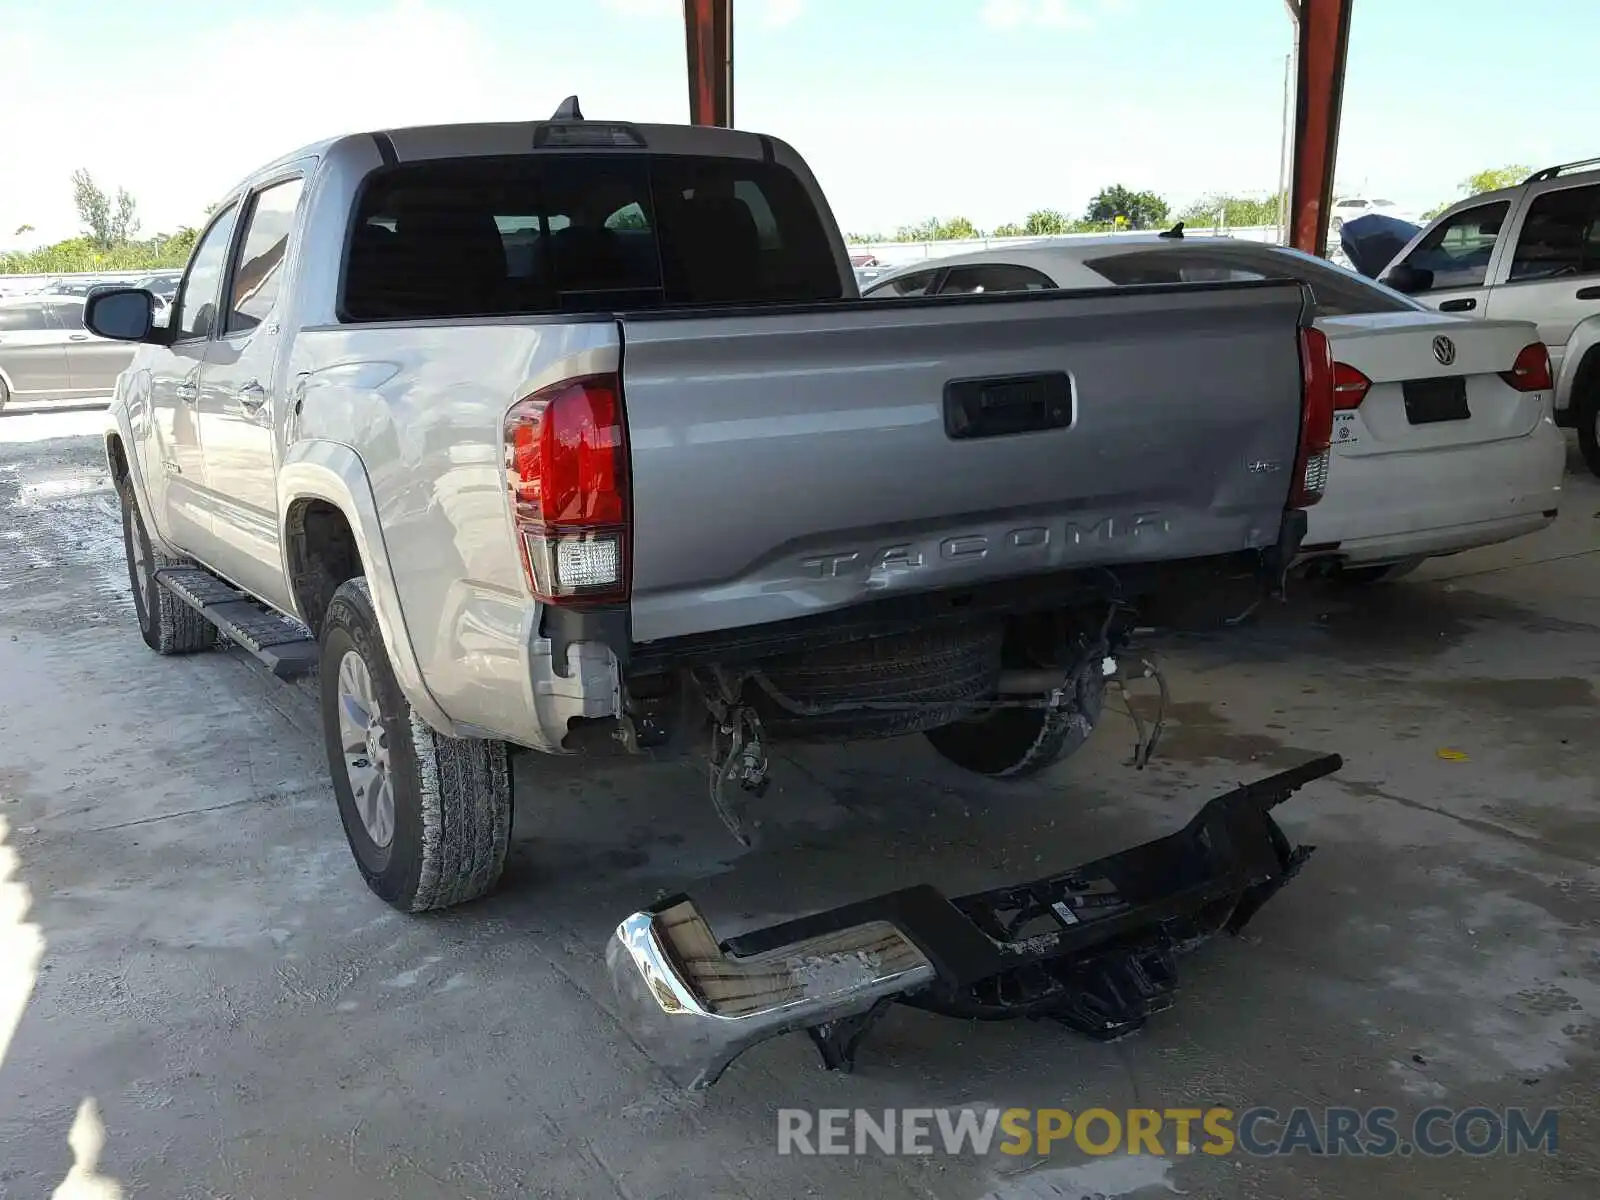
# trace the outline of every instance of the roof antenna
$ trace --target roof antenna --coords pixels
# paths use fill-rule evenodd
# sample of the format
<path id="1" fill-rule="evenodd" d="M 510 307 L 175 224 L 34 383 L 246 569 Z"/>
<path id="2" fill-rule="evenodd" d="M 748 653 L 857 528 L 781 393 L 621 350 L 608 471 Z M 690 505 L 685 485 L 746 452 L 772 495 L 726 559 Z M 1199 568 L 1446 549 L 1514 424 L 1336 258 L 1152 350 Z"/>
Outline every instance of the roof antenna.
<path id="1" fill-rule="evenodd" d="M 1184 236 L 1184 222 L 1180 220 L 1172 228 L 1158 234 L 1158 237 L 1168 239 L 1182 239 Z"/>
<path id="2" fill-rule="evenodd" d="M 579 101 L 577 95 L 570 95 L 561 102 L 551 119 L 557 121 L 582 121 L 584 118 L 579 106 Z"/>

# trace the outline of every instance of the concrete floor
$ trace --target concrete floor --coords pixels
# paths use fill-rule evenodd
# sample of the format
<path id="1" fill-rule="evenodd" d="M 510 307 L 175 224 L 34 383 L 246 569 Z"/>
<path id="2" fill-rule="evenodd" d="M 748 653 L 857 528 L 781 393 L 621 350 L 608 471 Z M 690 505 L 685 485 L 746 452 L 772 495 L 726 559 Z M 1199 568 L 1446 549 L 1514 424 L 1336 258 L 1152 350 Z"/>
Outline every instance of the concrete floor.
<path id="1" fill-rule="evenodd" d="M 507 883 L 488 901 L 428 920 L 399 917 L 366 892 L 349 860 L 328 785 L 308 691 L 274 683 L 236 651 L 161 661 L 134 631 L 119 538 L 90 413 L 0 416 L 0 1197 L 76 1196 L 225 1197 L 944 1197 L 1143 1196 L 1560 1198 L 1599 1194 L 1600 792 L 1593 753 L 1600 665 L 1600 488 L 1576 468 L 1558 526 L 1515 545 L 1434 563 L 1408 583 L 1353 596 L 1306 592 L 1244 632 L 1175 644 L 1167 654 L 1177 705 L 1162 758 L 1142 776 L 1123 767 L 1132 729 L 1111 719 L 1082 757 L 1041 781 L 1003 787 L 960 775 L 918 740 L 811 752 L 780 761 L 761 850 L 736 854 L 687 769 L 574 770 L 522 759 L 517 841 Z M 705 1096 L 679 1096 L 616 1027 L 598 955 L 614 922 L 645 901 L 686 886 L 728 931 L 918 880 L 958 889 L 1041 874 L 1172 828 L 1213 792 L 1327 749 L 1345 754 L 1348 767 L 1279 810 L 1290 835 L 1321 849 L 1242 940 L 1219 940 L 1184 962 L 1180 1003 L 1129 1040 L 1100 1046 L 1035 1022 L 967 1026 L 905 1009 L 889 1014 L 850 1077 L 822 1073 L 801 1036 L 758 1047 Z M 1563 1106 L 1556 1157 L 1115 1159 L 779 1158 L 776 1108 L 963 1105 L 1222 1105 Z"/>

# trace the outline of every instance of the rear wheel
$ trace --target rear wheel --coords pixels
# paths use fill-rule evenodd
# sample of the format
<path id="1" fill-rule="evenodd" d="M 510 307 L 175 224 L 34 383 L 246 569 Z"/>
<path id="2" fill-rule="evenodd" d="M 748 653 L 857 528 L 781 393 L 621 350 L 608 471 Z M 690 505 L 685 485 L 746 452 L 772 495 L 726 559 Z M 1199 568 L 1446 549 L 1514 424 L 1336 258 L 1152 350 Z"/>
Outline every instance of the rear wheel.
<path id="1" fill-rule="evenodd" d="M 163 655 L 185 654 L 208 650 L 217 642 L 217 632 L 214 626 L 196 611 L 183 603 L 156 580 L 155 573 L 161 567 L 182 564 L 155 549 L 143 521 L 130 479 L 124 478 L 119 485 L 124 543 L 132 594 L 141 635 L 150 648 Z"/>
<path id="2" fill-rule="evenodd" d="M 1029 776 L 1078 751 L 1087 741 L 1103 712 L 1106 679 L 1098 657 L 1078 677 L 1075 688 L 1049 707 L 996 707 L 925 733 L 935 750 L 952 763 L 972 772 L 992 777 L 1017 778 Z M 1055 614 L 1050 618 L 1014 623 L 1009 630 L 1002 651 L 1005 668 L 1060 668 L 1064 677 L 1072 662 L 1092 644 L 1085 633 L 1086 623 L 1067 614 Z"/>
<path id="3" fill-rule="evenodd" d="M 3 411 L 9 399 L 9 390 L 4 379 L 0 377 L 0 411 Z"/>
<path id="4" fill-rule="evenodd" d="M 1019 778 L 1029 776 L 1078 751 L 1087 741 L 1103 712 L 1105 680 L 1097 665 L 1085 675 L 1076 694 L 1067 697 L 1055 708 L 1001 708 L 981 717 L 967 719 L 926 732 L 927 738 L 939 754 L 954 764 L 975 773 L 1000 778 Z"/>
<path id="5" fill-rule="evenodd" d="M 506 745 L 497 741 L 452 738 L 437 733 L 413 713 L 389 662 L 365 578 L 357 578 L 338 586 L 323 623 L 320 669 L 321 703 L 327 753 L 342 823 L 357 864 L 372 891 L 400 911 L 418 912 L 464 903 L 488 892 L 501 876 L 508 848 L 512 811 L 511 781 Z"/>

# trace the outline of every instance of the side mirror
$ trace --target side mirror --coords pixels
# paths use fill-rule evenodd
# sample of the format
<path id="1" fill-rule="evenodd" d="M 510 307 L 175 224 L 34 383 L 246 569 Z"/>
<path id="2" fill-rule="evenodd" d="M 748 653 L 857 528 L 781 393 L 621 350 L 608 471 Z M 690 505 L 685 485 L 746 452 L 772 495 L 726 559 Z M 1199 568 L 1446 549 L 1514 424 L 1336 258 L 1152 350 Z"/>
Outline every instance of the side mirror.
<path id="1" fill-rule="evenodd" d="M 141 342 L 148 339 L 154 327 L 155 302 L 151 293 L 141 289 L 119 288 L 94 292 L 86 298 L 84 316 L 85 326 L 94 334 L 109 339 L 134 342 Z"/>
<path id="2" fill-rule="evenodd" d="M 1435 274 L 1430 270 L 1413 267 L 1407 263 L 1403 262 L 1395 265 L 1380 278 L 1381 282 L 1397 291 L 1407 294 L 1415 294 L 1431 290 Z"/>

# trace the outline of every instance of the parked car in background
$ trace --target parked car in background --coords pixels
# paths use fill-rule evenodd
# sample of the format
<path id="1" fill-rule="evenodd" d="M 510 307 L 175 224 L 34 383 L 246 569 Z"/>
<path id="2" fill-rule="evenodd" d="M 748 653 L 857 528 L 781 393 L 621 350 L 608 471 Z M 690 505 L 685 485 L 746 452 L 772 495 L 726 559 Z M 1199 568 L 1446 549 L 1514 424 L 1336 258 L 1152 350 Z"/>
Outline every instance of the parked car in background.
<path id="1" fill-rule="evenodd" d="M 1356 197 L 1348 197 L 1335 200 L 1330 213 L 1330 233 L 1336 239 L 1346 221 L 1369 215 L 1382 215 L 1405 220 L 1415 220 L 1417 215 L 1387 199 L 1371 199 Z"/>
<path id="2" fill-rule="evenodd" d="M 152 274 L 130 282 L 125 280 L 121 286 L 130 286 L 149 291 L 159 299 L 170 305 L 176 294 L 182 275 L 182 271 L 172 271 Z"/>
<path id="3" fill-rule="evenodd" d="M 0 301 L 0 409 L 13 399 L 32 401 L 110 396 L 114 390 L 117 377 L 133 358 L 133 348 L 126 343 L 98 337 L 84 327 L 84 299 L 56 294 L 39 294 Z"/>
<path id="4" fill-rule="evenodd" d="M 1191 239 L 1162 235 L 1047 243 L 971 252 L 900 270 L 866 288 L 866 296 L 887 297 L 1291 278 L 1307 284 L 1315 298 L 1315 323 L 1333 345 L 1337 405 L 1334 446 L 1325 499 L 1311 511 L 1298 565 L 1336 571 L 1353 582 L 1396 578 L 1430 557 L 1503 541 L 1543 528 L 1557 515 L 1566 447 L 1551 418 L 1550 360 L 1533 323 L 1519 320 L 1472 321 L 1437 314 L 1403 295 L 1296 250 L 1223 238 Z"/>
<path id="5" fill-rule="evenodd" d="M 1600 476 L 1600 158 L 1542 169 L 1518 186 L 1471 197 L 1444 211 L 1399 252 L 1381 276 L 1382 281 L 1439 311 L 1483 317 L 1532 320 L 1549 348 L 1555 380 L 1554 414 L 1557 425 L 1575 428 L 1586 464 Z"/>
<path id="6" fill-rule="evenodd" d="M 53 281 L 40 290 L 37 294 L 46 296 L 85 297 L 96 289 L 111 286 L 127 286 L 127 280 L 119 278 L 71 277 Z"/>

